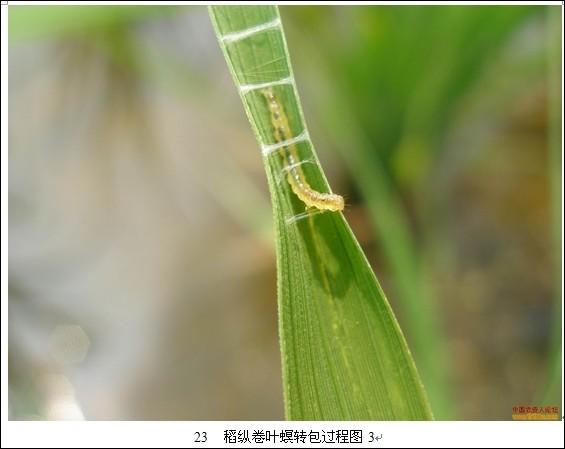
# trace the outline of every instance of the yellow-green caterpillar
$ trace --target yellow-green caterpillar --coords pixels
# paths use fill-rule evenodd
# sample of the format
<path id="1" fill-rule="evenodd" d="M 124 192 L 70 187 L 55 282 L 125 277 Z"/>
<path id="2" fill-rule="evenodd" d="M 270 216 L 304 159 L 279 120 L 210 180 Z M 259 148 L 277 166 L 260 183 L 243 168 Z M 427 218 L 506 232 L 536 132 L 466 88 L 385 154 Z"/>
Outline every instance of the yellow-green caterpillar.
<path id="1" fill-rule="evenodd" d="M 331 193 L 322 193 L 312 189 L 306 180 L 298 158 L 296 144 L 292 143 L 287 146 L 283 147 L 281 152 L 283 159 L 288 181 L 292 190 L 305 205 L 309 208 L 315 208 L 322 211 L 342 211 L 344 208 L 344 200 L 342 196 Z M 277 143 L 283 142 L 292 139 L 289 124 L 282 105 L 278 102 L 276 96 L 271 88 L 266 88 L 261 91 L 265 97 L 271 115 L 274 137 Z"/>

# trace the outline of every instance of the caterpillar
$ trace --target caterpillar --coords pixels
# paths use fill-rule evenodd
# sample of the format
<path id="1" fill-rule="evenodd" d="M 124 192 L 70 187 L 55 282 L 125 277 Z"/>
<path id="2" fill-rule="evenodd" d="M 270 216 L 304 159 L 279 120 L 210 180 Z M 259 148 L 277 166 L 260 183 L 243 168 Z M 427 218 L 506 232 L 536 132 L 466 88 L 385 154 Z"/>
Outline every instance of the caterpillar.
<path id="1" fill-rule="evenodd" d="M 331 193 L 322 193 L 315 190 L 309 185 L 305 178 L 298 156 L 296 145 L 297 144 L 293 143 L 283 147 L 281 152 L 285 169 L 287 172 L 287 180 L 292 190 L 303 203 L 309 208 L 315 208 L 321 211 L 342 211 L 344 208 L 344 200 L 342 196 Z M 274 138 L 277 143 L 292 139 L 288 119 L 282 106 L 278 101 L 274 93 L 272 88 L 266 88 L 261 91 L 266 100 L 270 114 Z"/>

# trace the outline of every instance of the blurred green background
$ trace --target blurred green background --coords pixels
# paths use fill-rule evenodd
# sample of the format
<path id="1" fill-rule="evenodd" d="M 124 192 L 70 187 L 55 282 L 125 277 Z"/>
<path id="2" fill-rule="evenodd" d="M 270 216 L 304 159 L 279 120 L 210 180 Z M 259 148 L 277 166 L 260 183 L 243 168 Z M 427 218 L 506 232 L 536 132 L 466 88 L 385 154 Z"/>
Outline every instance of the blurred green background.
<path id="1" fill-rule="evenodd" d="M 9 6 L 9 355 L 10 415 L 12 419 L 283 419 L 282 386 L 277 336 L 275 260 L 270 204 L 260 154 L 203 7 L 77 6 Z M 315 7 L 280 8 L 297 81 L 312 136 L 334 191 L 346 194 L 347 218 L 380 279 L 407 338 L 438 419 L 510 420 L 513 405 L 561 406 L 561 9 L 557 6 L 415 6 Z M 258 77 L 270 67 L 257 67 Z"/>

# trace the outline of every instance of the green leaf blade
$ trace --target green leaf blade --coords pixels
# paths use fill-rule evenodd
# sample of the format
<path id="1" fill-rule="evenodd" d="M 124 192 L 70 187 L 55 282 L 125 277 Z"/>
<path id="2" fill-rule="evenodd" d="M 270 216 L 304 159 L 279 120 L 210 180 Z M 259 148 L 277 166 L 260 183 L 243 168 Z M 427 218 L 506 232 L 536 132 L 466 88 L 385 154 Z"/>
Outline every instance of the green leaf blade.
<path id="1" fill-rule="evenodd" d="M 263 156 L 272 199 L 276 231 L 279 319 L 286 415 L 291 420 L 424 420 L 432 417 L 425 393 L 404 338 L 388 302 L 360 247 L 341 213 L 327 212 L 289 223 L 289 219 L 303 213 L 305 206 L 291 190 L 283 174 L 285 166 L 278 150 Z M 275 143 L 267 105 L 259 89 L 242 90 L 242 86 L 275 82 L 293 76 L 282 27 L 273 27 L 233 41 L 226 36 L 279 20 L 278 8 L 271 6 L 210 6 L 210 13 L 221 46 L 235 81 L 240 90 L 244 106 L 258 140 L 263 147 Z M 273 86 L 273 90 L 286 111 L 293 137 L 307 131 L 296 88 L 293 82 Z M 321 192 L 331 192 L 311 142 L 307 139 L 297 144 L 300 161 L 311 161 L 302 165 L 305 176 L 311 186 Z"/>

